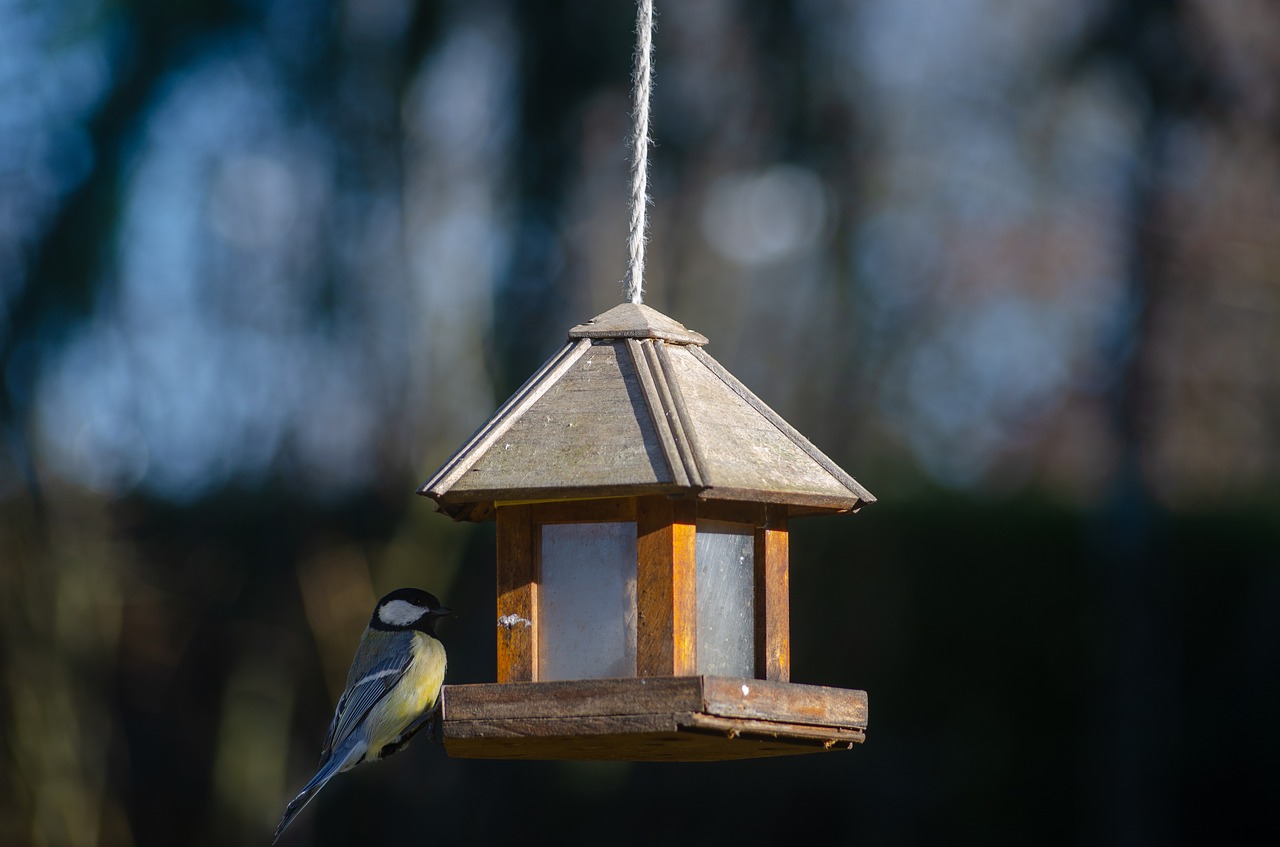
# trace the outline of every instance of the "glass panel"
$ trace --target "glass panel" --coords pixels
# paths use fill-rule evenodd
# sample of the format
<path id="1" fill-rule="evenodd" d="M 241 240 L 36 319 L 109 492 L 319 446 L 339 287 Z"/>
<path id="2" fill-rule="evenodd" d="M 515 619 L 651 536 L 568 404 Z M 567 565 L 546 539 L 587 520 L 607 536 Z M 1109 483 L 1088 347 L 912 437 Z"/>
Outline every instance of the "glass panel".
<path id="1" fill-rule="evenodd" d="M 538 677 L 541 681 L 636 676 L 636 603 L 637 535 L 635 522 L 611 522 L 607 523 L 545 524 L 541 526 L 541 553 L 539 591 Z"/>
<path id="2" fill-rule="evenodd" d="M 755 674 L 754 551 L 754 529 L 750 524 L 700 520 L 697 524 L 696 549 L 697 633 L 697 668 L 699 673 L 752 678 Z"/>

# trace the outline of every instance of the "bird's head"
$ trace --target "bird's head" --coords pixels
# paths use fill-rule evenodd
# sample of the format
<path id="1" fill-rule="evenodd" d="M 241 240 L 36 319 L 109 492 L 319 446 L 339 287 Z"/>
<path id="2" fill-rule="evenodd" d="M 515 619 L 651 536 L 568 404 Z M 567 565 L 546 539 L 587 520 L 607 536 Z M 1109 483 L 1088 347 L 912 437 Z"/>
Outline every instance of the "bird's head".
<path id="1" fill-rule="evenodd" d="M 452 610 L 442 605 L 434 595 L 416 588 L 401 588 L 386 595 L 377 603 L 369 627 L 386 630 L 418 630 L 434 635 L 435 622 L 441 617 L 453 614 Z"/>

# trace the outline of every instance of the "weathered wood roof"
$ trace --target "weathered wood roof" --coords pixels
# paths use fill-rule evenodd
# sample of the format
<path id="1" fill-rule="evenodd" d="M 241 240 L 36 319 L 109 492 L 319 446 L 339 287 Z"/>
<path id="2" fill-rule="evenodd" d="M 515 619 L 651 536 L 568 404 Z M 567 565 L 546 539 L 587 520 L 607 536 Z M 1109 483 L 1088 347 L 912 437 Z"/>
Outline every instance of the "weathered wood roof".
<path id="1" fill-rule="evenodd" d="M 708 339 L 648 306 L 626 303 L 570 330 L 568 341 L 417 492 L 434 498 L 441 510 L 460 520 L 491 519 L 495 502 L 659 494 L 691 494 L 701 498 L 790 504 L 794 513 L 852 511 L 875 498 L 751 392 L 702 349 Z"/>

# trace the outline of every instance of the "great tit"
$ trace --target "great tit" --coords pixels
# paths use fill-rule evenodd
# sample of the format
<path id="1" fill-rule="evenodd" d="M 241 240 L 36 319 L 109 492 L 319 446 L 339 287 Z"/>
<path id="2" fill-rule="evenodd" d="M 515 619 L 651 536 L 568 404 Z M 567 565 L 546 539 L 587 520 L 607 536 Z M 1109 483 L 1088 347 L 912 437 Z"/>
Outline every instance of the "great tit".
<path id="1" fill-rule="evenodd" d="M 446 668 L 446 653 L 434 630 L 438 618 L 453 613 L 431 594 L 415 588 L 401 588 L 380 599 L 360 640 L 346 683 L 325 738 L 316 774 L 289 804 L 273 838 L 273 844 L 292 820 L 334 775 L 364 762 L 382 759 L 403 748 L 414 735 L 437 716 Z"/>

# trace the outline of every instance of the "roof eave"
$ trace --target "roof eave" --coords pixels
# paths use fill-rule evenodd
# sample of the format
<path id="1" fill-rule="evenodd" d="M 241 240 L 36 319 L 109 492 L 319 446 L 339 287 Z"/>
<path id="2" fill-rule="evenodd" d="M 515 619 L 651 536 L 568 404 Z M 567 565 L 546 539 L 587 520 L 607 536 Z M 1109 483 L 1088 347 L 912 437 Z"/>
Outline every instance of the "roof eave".
<path id="1" fill-rule="evenodd" d="M 494 519 L 498 504 L 506 502 L 558 502 L 616 497 L 645 496 L 693 497 L 700 500 L 785 505 L 793 516 L 858 512 L 862 506 L 874 501 L 874 497 L 862 498 L 853 492 L 843 495 L 775 491 L 713 486 L 701 489 L 696 489 L 667 484 L 638 486 L 603 486 L 572 488 L 531 488 L 460 492 L 419 490 L 419 494 L 430 497 L 436 502 L 438 510 L 457 520 L 484 521 Z"/>

